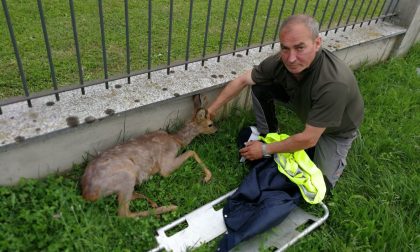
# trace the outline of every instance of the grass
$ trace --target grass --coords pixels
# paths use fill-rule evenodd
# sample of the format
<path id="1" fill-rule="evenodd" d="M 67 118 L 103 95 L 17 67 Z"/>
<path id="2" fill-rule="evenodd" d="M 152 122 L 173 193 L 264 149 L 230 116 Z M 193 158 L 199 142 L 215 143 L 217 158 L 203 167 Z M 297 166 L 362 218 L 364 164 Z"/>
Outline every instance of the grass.
<path id="1" fill-rule="evenodd" d="M 326 201 L 331 213 L 328 221 L 288 250 L 293 251 L 420 251 L 420 227 L 419 223 L 420 209 L 418 160 L 420 115 L 419 111 L 420 91 L 420 76 L 415 72 L 420 66 L 420 44 L 416 44 L 405 58 L 395 58 L 383 63 L 359 68 L 356 73 L 366 105 L 364 122 L 360 130 L 362 135 L 353 145 L 348 158 L 348 165 L 333 193 Z M 220 129 L 216 135 L 198 137 L 187 149 L 195 149 L 213 172 L 213 180 L 208 184 L 202 184 L 200 167 L 194 161 L 188 161 L 182 168 L 166 179 L 156 176 L 135 189 L 156 200 L 160 205 L 175 204 L 180 207 L 177 211 L 163 215 L 159 218 L 125 219 L 116 216 L 117 204 L 115 196 L 111 196 L 94 203 L 85 202 L 80 195 L 79 180 L 86 164 L 77 164 L 69 173 L 52 175 L 44 179 L 22 179 L 17 186 L 0 186 L 0 251 L 146 251 L 155 247 L 154 233 L 156 229 L 188 213 L 202 205 L 237 187 L 247 172 L 246 168 L 238 163 L 235 139 L 238 130 L 253 121 L 252 114 L 237 109 L 229 119 L 217 122 Z M 291 134 L 300 130 L 302 126 L 290 111 L 280 108 L 279 115 L 284 132 Z M 132 203 L 131 210 L 143 210 L 149 208 L 145 201 L 137 200 Z M 196 249 L 196 251 L 214 251 L 216 245 L 215 241 Z"/>
<path id="2" fill-rule="evenodd" d="M 7 3 L 29 91 L 31 94 L 44 90 L 51 90 L 53 86 L 38 9 L 37 1 L 9 1 Z M 235 37 L 241 0 L 229 0 L 222 48 L 222 52 L 232 51 L 235 47 L 240 48 L 265 42 L 277 41 L 277 17 L 281 10 L 284 18 L 294 12 L 301 13 L 305 10 L 304 1 L 291 1 L 273 1 L 270 17 L 266 18 L 270 0 L 260 0 L 251 40 L 249 40 L 254 12 L 255 1 L 244 1 L 243 10 L 237 43 L 235 46 Z M 57 86 L 61 87 L 80 83 L 71 20 L 69 1 L 55 0 L 44 0 L 42 3 L 55 71 Z M 84 82 L 104 79 L 101 38 L 97 0 L 87 0 L 85 1 L 74 1 L 74 5 Z M 105 41 L 109 77 L 121 75 L 127 73 L 126 56 L 124 1 L 103 1 Z M 130 40 L 130 72 L 148 69 L 148 1 L 128 1 Z M 24 95 L 22 84 L 4 12 L 0 10 L 0 83 L 0 99 Z M 152 15 L 151 68 L 167 64 L 169 21 L 169 0 L 153 0 L 152 5 Z M 171 51 L 171 63 L 186 60 L 187 35 L 190 1 L 174 1 L 172 46 Z M 202 56 L 203 51 L 208 1 L 194 1 L 189 59 L 196 59 Z M 206 56 L 218 53 L 226 0 L 213 0 L 210 16 L 209 31 L 207 39 Z M 320 0 L 315 16 L 322 24 L 322 28 L 335 27 L 341 15 L 345 1 L 334 1 Z M 361 14 L 357 21 L 361 21 L 364 13 L 368 13 L 368 19 L 373 11 L 376 17 L 384 0 L 379 0 L 377 9 L 366 3 L 362 6 L 359 0 L 350 15 L 350 3 L 346 6 L 341 25 L 351 16 L 350 22 L 354 22 L 359 8 Z M 306 11 L 312 15 L 315 8 L 315 1 L 309 1 Z M 266 19 L 268 27 L 263 40 L 263 32 Z M 337 2 L 336 12 L 332 13 Z M 282 11 L 282 2 L 286 5 Z M 329 20 L 332 15 L 332 24 Z"/>

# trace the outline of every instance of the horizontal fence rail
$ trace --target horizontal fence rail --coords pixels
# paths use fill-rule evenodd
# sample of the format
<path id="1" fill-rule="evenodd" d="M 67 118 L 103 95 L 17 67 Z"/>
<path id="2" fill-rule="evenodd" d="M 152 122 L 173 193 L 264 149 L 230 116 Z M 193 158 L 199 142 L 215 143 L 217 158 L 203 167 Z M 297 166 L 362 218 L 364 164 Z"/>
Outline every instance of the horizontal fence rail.
<path id="1" fill-rule="evenodd" d="M 239 0 L 188 0 L 108 1 L 98 0 L 76 1 L 26 1 L 22 2 L 2 0 L 2 14 L 0 26 L 0 64 L 2 70 L 0 74 L 0 115 L 2 106 L 24 101 L 31 107 L 31 100 L 45 96 L 54 95 L 58 102 L 62 92 L 79 89 L 83 95 L 86 87 L 99 84 L 105 84 L 105 88 L 109 89 L 109 82 L 120 79 L 127 79 L 127 84 L 131 84 L 131 77 L 140 74 L 147 74 L 149 79 L 154 71 L 165 70 L 169 76 L 173 67 L 184 65 L 186 71 L 189 64 L 200 61 L 203 67 L 208 59 L 215 58 L 220 61 L 221 56 L 246 50 L 247 55 L 250 49 L 269 45 L 273 48 L 278 39 L 278 30 L 282 20 L 291 14 L 306 13 L 316 18 L 322 31 L 327 35 L 340 29 L 353 29 L 357 26 L 368 25 L 394 16 L 398 0 L 260 0 L 251 1 Z"/>

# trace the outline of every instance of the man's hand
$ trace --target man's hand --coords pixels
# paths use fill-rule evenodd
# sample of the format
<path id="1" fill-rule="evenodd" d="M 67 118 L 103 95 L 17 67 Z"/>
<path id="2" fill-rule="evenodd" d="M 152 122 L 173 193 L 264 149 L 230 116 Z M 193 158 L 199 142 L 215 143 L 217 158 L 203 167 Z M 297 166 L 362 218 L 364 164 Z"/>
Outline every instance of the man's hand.
<path id="1" fill-rule="evenodd" d="M 255 160 L 260 159 L 263 157 L 262 148 L 262 143 L 259 141 L 254 141 L 252 140 L 245 143 L 245 147 L 239 150 L 241 156 L 247 159 L 248 160 Z"/>
<path id="2" fill-rule="evenodd" d="M 216 115 L 216 112 L 209 108 L 207 111 L 208 115 L 210 120 L 214 120 Z"/>
<path id="3" fill-rule="evenodd" d="M 211 120 L 215 118 L 218 109 L 222 107 L 230 101 L 240 93 L 246 86 L 255 84 L 255 83 L 252 79 L 251 75 L 252 69 L 250 69 L 245 72 L 230 82 L 228 84 L 221 92 L 213 102 L 207 109 Z"/>

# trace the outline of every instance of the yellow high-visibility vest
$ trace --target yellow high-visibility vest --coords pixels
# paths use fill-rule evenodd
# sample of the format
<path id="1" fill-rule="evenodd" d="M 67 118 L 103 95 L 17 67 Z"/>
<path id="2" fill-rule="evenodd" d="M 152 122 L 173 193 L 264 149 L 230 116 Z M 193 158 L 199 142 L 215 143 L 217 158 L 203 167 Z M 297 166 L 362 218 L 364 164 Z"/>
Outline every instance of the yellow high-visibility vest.
<path id="1" fill-rule="evenodd" d="M 274 153 L 274 159 L 278 166 L 278 170 L 298 186 L 305 200 L 306 201 L 311 204 L 316 204 L 320 202 L 324 199 L 326 191 L 326 187 L 322 172 L 311 160 L 304 150 L 300 150 L 292 153 Z M 266 143 L 270 143 L 282 141 L 290 137 L 286 134 L 268 133 L 265 138 L 260 136 L 260 139 Z"/>

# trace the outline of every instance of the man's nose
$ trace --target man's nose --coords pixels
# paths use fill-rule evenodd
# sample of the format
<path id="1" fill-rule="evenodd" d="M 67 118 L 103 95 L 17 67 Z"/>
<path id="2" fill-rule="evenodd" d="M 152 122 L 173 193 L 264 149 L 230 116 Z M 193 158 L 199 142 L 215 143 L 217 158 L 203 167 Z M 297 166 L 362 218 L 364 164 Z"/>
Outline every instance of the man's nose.
<path id="1" fill-rule="evenodd" d="M 292 63 L 296 61 L 296 52 L 292 50 L 289 52 L 288 59 L 287 58 L 288 62 Z"/>

